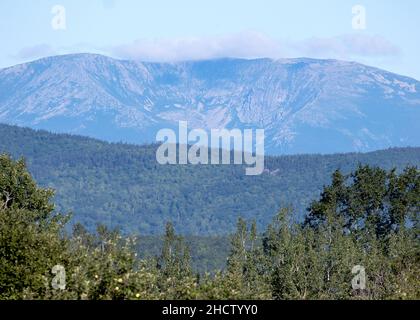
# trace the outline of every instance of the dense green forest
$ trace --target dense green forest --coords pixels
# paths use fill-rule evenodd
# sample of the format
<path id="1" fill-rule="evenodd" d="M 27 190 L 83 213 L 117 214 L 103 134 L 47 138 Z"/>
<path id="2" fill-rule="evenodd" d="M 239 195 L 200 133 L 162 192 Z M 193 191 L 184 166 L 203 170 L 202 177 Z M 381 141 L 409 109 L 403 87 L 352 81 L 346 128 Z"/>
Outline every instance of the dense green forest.
<path id="1" fill-rule="evenodd" d="M 244 166 L 206 165 L 202 166 L 160 165 L 156 162 L 155 155 L 156 145 L 140 146 L 121 144 L 112 144 L 84 137 L 68 135 L 59 135 L 14 126 L 0 125 L 0 153 L 9 153 L 15 160 L 24 157 L 31 173 L 41 186 L 53 188 L 57 192 L 54 201 L 58 211 L 74 213 L 70 224 L 81 222 L 91 233 L 99 222 L 111 228 L 119 227 L 123 234 L 160 235 L 167 221 L 171 221 L 178 232 L 184 235 L 209 236 L 226 235 L 233 232 L 238 218 L 255 219 L 259 231 L 263 231 L 271 221 L 275 213 L 282 207 L 293 207 L 302 220 L 311 201 L 317 198 L 325 185 L 330 182 L 330 176 L 337 168 L 346 174 L 355 169 L 359 163 L 390 169 L 394 166 L 400 170 L 408 165 L 420 166 L 420 148 L 392 149 L 364 154 L 304 155 L 266 157 L 266 172 L 259 176 L 246 176 Z"/>
<path id="2" fill-rule="evenodd" d="M 138 238 L 127 237 L 100 224 L 94 234 L 80 224 L 74 224 L 72 234 L 64 232 L 69 217 L 54 211 L 53 190 L 38 187 L 22 160 L 15 161 L 6 155 L 0 155 L 0 299 L 396 299 L 420 299 L 420 254 L 419 229 L 420 199 L 420 171 L 415 167 L 407 167 L 400 171 L 360 165 L 350 174 L 334 171 L 331 182 L 324 187 L 319 197 L 312 201 L 304 221 L 297 220 L 294 210 L 283 208 L 263 232 L 258 232 L 255 220 L 247 222 L 240 217 L 237 222 L 236 232 L 231 235 L 226 269 L 209 274 L 196 274 L 191 268 L 191 253 L 185 240 L 177 234 L 171 222 L 166 224 L 160 252 L 155 256 L 139 258 L 136 247 Z"/>

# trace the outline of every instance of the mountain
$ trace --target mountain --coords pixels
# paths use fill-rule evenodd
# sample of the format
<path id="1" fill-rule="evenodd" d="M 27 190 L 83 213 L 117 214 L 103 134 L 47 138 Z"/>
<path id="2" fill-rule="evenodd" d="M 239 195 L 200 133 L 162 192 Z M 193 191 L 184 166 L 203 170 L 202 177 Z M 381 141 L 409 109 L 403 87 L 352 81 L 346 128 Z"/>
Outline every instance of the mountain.
<path id="1" fill-rule="evenodd" d="M 266 152 L 272 154 L 323 153 L 359 151 L 369 151 L 391 147 L 420 145 L 420 82 L 413 79 L 356 63 L 332 60 L 298 59 L 258 59 L 254 60 L 230 59 L 174 63 L 150 63 L 116 60 L 105 56 L 89 54 L 77 54 L 50 57 L 0 70 L 0 122 L 59 132 L 80 134 L 109 141 L 121 141 L 139 144 L 154 142 L 158 128 L 175 128 L 180 120 L 188 120 L 190 128 L 264 128 L 266 137 Z"/>
<path id="2" fill-rule="evenodd" d="M 222 235 L 234 231 L 238 217 L 256 220 L 260 229 L 265 228 L 281 207 L 293 206 L 302 218 L 311 201 L 318 198 L 323 186 L 330 183 L 330 176 L 337 168 L 347 173 L 355 169 L 358 163 L 381 166 L 386 169 L 394 167 L 401 169 L 407 165 L 420 166 L 420 148 L 403 148 L 364 153 L 325 155 L 304 155 L 265 157 L 265 172 L 259 176 L 246 176 L 244 165 L 159 165 L 155 159 L 156 145 L 139 146 L 117 143 L 109 143 L 89 138 L 64 134 L 56 134 L 8 125 L 0 125 L 0 154 L 6 152 L 16 158 L 24 156 L 30 171 L 39 184 L 56 190 L 55 204 L 60 212 L 73 212 L 73 222 L 80 221 L 92 231 L 98 223 L 120 228 L 127 233 L 139 233 L 143 235 L 161 234 L 167 221 L 173 221 L 177 230 L 183 234 L 204 235 Z"/>

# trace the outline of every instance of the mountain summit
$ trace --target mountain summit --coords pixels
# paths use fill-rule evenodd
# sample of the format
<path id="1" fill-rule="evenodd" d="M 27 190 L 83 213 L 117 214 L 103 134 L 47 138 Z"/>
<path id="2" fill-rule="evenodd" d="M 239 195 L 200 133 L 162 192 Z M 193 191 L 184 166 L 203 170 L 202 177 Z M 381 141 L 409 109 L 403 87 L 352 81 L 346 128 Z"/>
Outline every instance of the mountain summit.
<path id="1" fill-rule="evenodd" d="M 273 154 L 286 153 L 321 153 L 359 151 L 368 151 L 390 147 L 420 145 L 420 84 L 417 80 L 353 62 L 309 59 L 227 59 L 174 63 L 150 63 L 112 59 L 104 56 L 91 54 L 75 54 L 50 57 L 0 70 L 0 122 L 50 130 L 56 132 L 76 133 L 111 141 L 121 141 L 135 143 L 153 142 L 158 128 L 175 128 L 180 120 L 187 120 L 190 128 L 264 128 L 266 133 L 266 151 Z"/>

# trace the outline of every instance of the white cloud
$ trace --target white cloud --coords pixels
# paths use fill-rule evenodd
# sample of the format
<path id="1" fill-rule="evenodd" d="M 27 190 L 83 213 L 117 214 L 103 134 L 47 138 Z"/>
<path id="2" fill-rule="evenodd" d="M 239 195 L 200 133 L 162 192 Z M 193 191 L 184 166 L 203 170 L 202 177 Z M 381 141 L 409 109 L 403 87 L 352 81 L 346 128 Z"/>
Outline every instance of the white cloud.
<path id="1" fill-rule="evenodd" d="M 263 57 L 275 58 L 288 57 L 299 57 L 303 56 L 310 57 L 344 59 L 397 56 L 400 52 L 399 48 L 380 36 L 376 36 L 360 34 L 351 34 L 338 36 L 330 38 L 312 38 L 301 41 L 278 40 L 257 32 L 244 32 L 225 36 L 172 38 L 151 40 L 145 39 L 140 39 L 129 44 L 125 44 L 108 48 L 111 54 L 123 58 L 150 61 L 171 61 L 194 60 L 228 57 L 254 58 Z"/>
<path id="2" fill-rule="evenodd" d="M 262 34 L 254 32 L 246 32 L 237 34 L 225 36 L 201 37 L 194 37 L 158 39 L 152 40 L 140 39 L 130 44 L 126 44 L 110 48 L 112 53 L 124 58 L 136 59 L 150 61 L 170 61 L 191 60 L 215 58 L 226 57 L 235 57 L 250 58 L 281 55 L 282 51 L 279 43 Z"/>
<path id="3" fill-rule="evenodd" d="M 21 60 L 31 60 L 51 55 L 84 52 L 100 53 L 124 59 L 132 59 L 144 61 L 155 61 L 164 62 L 194 60 L 200 60 L 225 57 L 248 58 L 259 58 L 263 57 L 276 58 L 310 57 L 317 58 L 328 58 L 346 60 L 357 60 L 363 62 L 367 59 L 378 61 L 382 59 L 393 59 L 400 54 L 400 49 L 382 37 L 366 35 L 360 33 L 344 35 L 328 38 L 312 38 L 300 41 L 276 40 L 262 33 L 254 32 L 244 32 L 236 34 L 217 36 L 173 38 L 149 40 L 145 39 L 140 39 L 132 43 L 111 47 L 99 48 L 86 43 L 81 43 L 71 46 L 54 48 L 46 44 L 41 44 L 22 48 L 13 58 Z"/>

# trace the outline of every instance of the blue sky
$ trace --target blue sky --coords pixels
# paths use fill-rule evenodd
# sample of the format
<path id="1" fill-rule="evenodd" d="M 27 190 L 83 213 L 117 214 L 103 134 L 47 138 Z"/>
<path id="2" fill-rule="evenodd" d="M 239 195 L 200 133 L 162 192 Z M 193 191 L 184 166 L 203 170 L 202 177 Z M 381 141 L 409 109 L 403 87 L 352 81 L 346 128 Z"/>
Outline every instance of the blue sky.
<path id="1" fill-rule="evenodd" d="M 397 0 L 298 0 L 290 1 L 268 0 L 98 0 L 0 0 L 0 68 L 50 55 L 80 52 L 95 52 L 115 57 L 154 61 L 171 61 L 213 58 L 228 56 L 251 58 L 259 57 L 288 58 L 303 56 L 319 58 L 331 58 L 357 61 L 416 78 L 420 81 L 420 43 L 419 39 L 420 21 L 420 0 Z M 352 8 L 356 5 L 362 5 L 366 10 L 366 28 L 361 30 L 352 28 Z M 55 16 L 51 11 L 55 4 L 65 7 L 66 29 L 55 30 L 50 23 Z"/>

